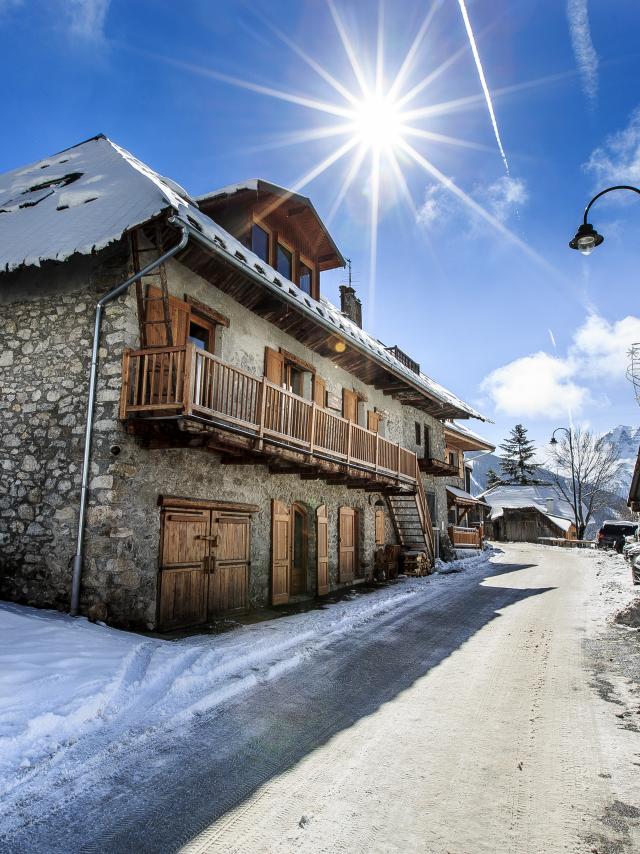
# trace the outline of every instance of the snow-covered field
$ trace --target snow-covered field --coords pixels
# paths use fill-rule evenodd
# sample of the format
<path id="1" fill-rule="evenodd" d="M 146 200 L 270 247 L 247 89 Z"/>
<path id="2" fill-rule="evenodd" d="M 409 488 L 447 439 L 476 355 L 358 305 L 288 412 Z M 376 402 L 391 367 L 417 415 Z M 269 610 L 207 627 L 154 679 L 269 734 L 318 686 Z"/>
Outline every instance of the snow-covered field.
<path id="1" fill-rule="evenodd" d="M 0 650 L 0 804 L 12 802 L 53 776 L 58 779 L 72 775 L 74 768 L 95 764 L 97 773 L 101 758 L 114 745 L 146 738 L 169 728 L 295 666 L 352 629 L 400 607 L 415 596 L 437 594 L 437 586 L 447 580 L 437 575 L 405 580 L 366 595 L 357 594 L 321 609 L 240 628 L 223 635 L 204 635 L 173 641 L 148 638 L 53 612 L 0 603 L 0 631 L 6 642 Z M 475 552 L 441 568 L 446 572 L 481 566 L 491 558 L 491 550 L 481 553 Z"/>

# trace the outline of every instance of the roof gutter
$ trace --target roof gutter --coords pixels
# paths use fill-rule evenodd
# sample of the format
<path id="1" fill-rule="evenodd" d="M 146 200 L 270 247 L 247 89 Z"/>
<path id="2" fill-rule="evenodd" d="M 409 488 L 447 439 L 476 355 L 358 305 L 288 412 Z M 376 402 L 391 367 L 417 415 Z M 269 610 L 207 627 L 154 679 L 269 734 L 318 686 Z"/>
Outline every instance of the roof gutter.
<path id="1" fill-rule="evenodd" d="M 251 278 L 259 284 L 266 287 L 290 305 L 305 314 L 310 313 L 296 300 L 289 297 L 284 288 L 280 288 L 254 270 L 246 263 L 235 257 L 222 247 L 202 233 L 199 229 L 184 221 L 179 216 L 173 218 L 188 231 L 190 236 L 208 250 L 221 257 L 224 261 Z M 442 402 L 433 397 L 423 388 L 412 383 L 408 377 L 394 372 L 393 366 L 385 363 L 376 357 L 375 353 L 366 350 L 358 345 L 353 339 L 349 337 L 348 342 L 349 346 L 375 362 L 381 367 L 405 383 L 409 387 L 436 404 L 443 405 Z M 334 337 L 339 333 L 333 325 L 329 323 L 322 317 L 313 313 L 313 320 L 324 328 Z"/>
<path id="2" fill-rule="evenodd" d="M 85 424 L 85 437 L 78 522 L 76 548 L 73 560 L 72 582 L 70 612 L 71 616 L 77 616 L 79 611 L 81 578 L 82 578 L 84 537 L 86 524 L 86 512 L 89 488 L 90 463 L 99 355 L 100 337 L 103 314 L 106 305 L 124 293 L 136 282 L 185 248 L 189 239 L 189 231 L 183 222 L 174 216 L 170 216 L 168 223 L 181 229 L 181 239 L 175 246 L 103 296 L 97 303 L 96 309 L 89 381 L 86 419 Z"/>

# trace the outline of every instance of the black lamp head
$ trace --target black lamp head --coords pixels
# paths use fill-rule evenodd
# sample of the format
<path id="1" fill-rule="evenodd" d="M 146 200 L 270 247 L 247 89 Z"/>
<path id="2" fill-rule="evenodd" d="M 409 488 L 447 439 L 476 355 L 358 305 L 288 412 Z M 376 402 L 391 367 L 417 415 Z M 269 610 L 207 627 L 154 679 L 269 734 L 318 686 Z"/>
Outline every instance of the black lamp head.
<path id="1" fill-rule="evenodd" d="M 549 443 L 552 446 L 556 446 L 558 443 L 556 438 L 554 437 L 556 436 L 552 436 Z"/>
<path id="2" fill-rule="evenodd" d="M 603 242 L 604 237 L 597 232 L 590 223 L 582 223 L 579 227 L 574 237 L 569 243 L 570 248 L 580 251 L 584 256 L 588 255 L 598 246 Z"/>

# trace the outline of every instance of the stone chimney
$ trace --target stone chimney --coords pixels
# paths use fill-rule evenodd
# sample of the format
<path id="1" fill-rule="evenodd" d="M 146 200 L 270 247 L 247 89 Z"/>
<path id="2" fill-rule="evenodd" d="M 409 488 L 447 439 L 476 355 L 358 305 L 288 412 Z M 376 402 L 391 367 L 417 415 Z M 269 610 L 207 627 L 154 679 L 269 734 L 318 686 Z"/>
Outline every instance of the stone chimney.
<path id="1" fill-rule="evenodd" d="M 356 324 L 360 328 L 362 328 L 362 307 L 360 299 L 356 295 L 354 287 L 346 285 L 341 285 L 339 289 L 340 293 L 341 312 Z"/>
<path id="2" fill-rule="evenodd" d="M 545 499 L 546 507 L 546 511 L 549 515 L 553 515 L 554 511 L 554 500 L 552 497 L 548 497 Z"/>

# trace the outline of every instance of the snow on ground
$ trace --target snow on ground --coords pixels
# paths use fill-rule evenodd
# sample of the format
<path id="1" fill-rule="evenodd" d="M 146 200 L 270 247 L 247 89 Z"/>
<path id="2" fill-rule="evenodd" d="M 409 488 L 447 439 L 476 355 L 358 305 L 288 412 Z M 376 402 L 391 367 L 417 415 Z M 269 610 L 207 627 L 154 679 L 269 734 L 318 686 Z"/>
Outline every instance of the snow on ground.
<path id="1" fill-rule="evenodd" d="M 358 626 L 403 606 L 415 596 L 437 596 L 438 587 L 448 580 L 435 576 L 407 579 L 371 593 L 349 597 L 321 609 L 243 627 L 223 635 L 203 635 L 173 641 L 151 638 L 90 623 L 86 619 L 5 603 L 0 604 L 0 633 L 11 642 L 0 648 L 0 800 L 13 800 L 52 770 L 67 776 L 79 765 L 100 764 L 100 756 L 114 744 L 145 737 L 205 711 L 265 680 L 274 678 Z M 451 565 L 457 570 L 483 567 L 494 553 L 490 550 L 461 558 Z"/>

